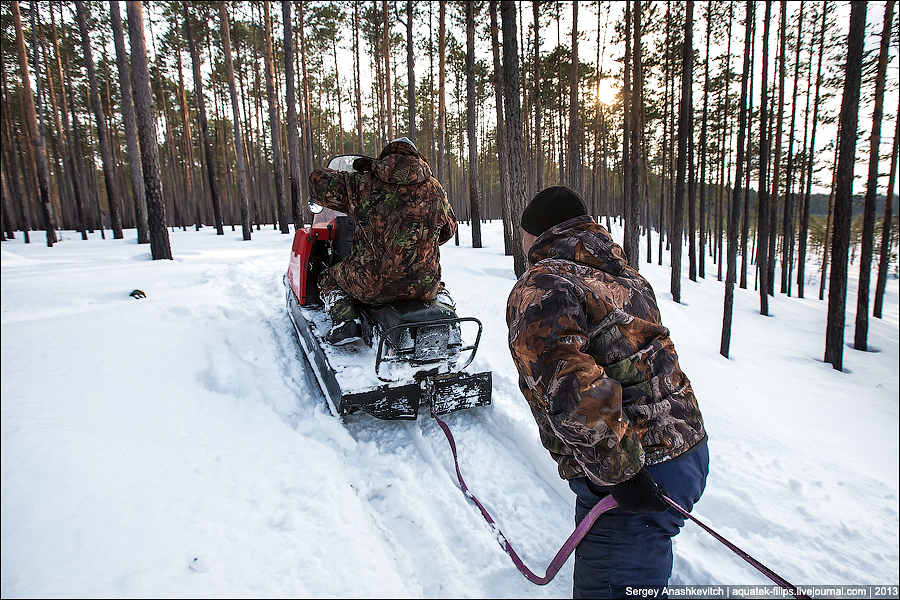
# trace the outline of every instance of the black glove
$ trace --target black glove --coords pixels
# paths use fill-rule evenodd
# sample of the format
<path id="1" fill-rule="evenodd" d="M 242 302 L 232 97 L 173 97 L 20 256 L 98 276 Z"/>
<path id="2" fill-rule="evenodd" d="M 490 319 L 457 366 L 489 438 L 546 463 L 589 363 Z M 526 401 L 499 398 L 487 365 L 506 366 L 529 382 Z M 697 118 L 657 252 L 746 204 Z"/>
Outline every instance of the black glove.
<path id="1" fill-rule="evenodd" d="M 646 468 L 642 468 L 633 478 L 601 490 L 589 482 L 588 486 L 595 493 L 601 496 L 608 494 L 612 495 L 621 509 L 631 512 L 659 512 L 667 510 L 669 506 L 663 498 L 664 491 L 654 480 Z"/>

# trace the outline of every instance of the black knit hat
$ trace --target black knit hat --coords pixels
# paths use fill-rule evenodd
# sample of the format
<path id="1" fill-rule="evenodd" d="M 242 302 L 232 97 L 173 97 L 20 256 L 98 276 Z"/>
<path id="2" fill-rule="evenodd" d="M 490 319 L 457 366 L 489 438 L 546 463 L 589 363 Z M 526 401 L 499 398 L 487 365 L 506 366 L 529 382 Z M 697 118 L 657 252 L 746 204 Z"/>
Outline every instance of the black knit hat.
<path id="1" fill-rule="evenodd" d="M 588 214 L 581 198 L 572 190 L 564 186 L 551 186 L 539 192 L 529 203 L 522 213 L 521 222 L 522 229 L 533 235 L 538 236 L 554 226 L 575 217 Z"/>

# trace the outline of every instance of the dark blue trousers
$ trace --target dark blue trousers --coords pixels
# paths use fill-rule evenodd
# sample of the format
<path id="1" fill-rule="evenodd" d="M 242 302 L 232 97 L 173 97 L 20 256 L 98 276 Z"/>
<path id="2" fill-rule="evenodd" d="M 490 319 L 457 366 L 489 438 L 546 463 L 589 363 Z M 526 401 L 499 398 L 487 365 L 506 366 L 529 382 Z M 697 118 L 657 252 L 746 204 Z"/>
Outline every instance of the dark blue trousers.
<path id="1" fill-rule="evenodd" d="M 684 519 L 672 509 L 664 512 L 642 513 L 627 512 L 617 508 L 601 515 L 590 531 L 577 548 L 575 554 L 573 598 L 626 598 L 626 587 L 661 588 L 667 586 L 673 564 L 672 539 L 684 524 Z M 709 466 L 709 455 L 706 439 L 675 459 L 647 467 L 656 482 L 665 489 L 667 495 L 689 511 L 705 489 Z M 577 496 L 575 515 L 577 525 L 600 499 L 588 488 L 585 478 L 575 478 L 568 483 Z"/>

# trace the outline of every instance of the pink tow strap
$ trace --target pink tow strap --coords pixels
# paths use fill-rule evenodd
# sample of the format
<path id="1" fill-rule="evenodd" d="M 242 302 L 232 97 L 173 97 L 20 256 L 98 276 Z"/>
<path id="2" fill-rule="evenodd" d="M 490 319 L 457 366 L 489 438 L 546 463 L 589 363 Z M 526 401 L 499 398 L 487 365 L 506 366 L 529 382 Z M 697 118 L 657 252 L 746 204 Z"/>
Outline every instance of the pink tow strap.
<path id="1" fill-rule="evenodd" d="M 691 520 L 740 557 L 782 588 L 789 591 L 795 598 L 802 599 L 808 599 L 809 597 L 798 590 L 795 586 L 740 548 L 731 542 L 694 516 L 666 495 L 662 496 L 666 502 L 681 515 Z"/>
<path id="2" fill-rule="evenodd" d="M 450 446 L 460 487 L 466 496 L 472 500 L 479 509 L 483 517 L 495 532 L 498 541 L 519 571 L 531 582 L 538 585 L 545 585 L 553 579 L 571 554 L 590 530 L 599 516 L 617 506 L 615 499 L 610 495 L 599 501 L 579 524 L 562 546 L 548 566 L 543 577 L 536 574 L 527 567 L 515 551 L 484 506 L 469 490 L 464 480 L 460 470 L 455 442 L 452 434 L 444 421 L 432 413 L 434 418 L 443 431 Z"/>
<path id="3" fill-rule="evenodd" d="M 454 437 L 446 423 L 432 412 L 431 416 L 435 419 L 447 438 L 453 456 L 457 478 L 461 489 L 467 497 L 472 500 L 479 509 L 484 519 L 494 531 L 501 546 L 521 573 L 531 582 L 538 585 L 545 585 L 553 579 L 571 554 L 590 530 L 598 518 L 604 513 L 618 506 L 616 500 L 610 495 L 603 498 L 593 507 L 568 538 L 549 564 L 543 577 L 537 575 L 525 565 L 486 509 L 468 488 L 461 473 Z M 669 497 L 664 495 L 665 501 L 682 516 L 693 521 L 716 539 L 775 583 L 799 599 L 809 599 L 793 585 L 695 517 Z"/>

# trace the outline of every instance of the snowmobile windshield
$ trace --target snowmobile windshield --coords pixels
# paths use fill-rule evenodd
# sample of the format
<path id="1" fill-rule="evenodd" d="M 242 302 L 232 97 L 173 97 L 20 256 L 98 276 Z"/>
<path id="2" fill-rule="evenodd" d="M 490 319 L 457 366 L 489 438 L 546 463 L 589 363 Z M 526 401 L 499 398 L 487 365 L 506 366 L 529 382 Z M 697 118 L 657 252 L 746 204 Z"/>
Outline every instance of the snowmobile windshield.
<path id="1" fill-rule="evenodd" d="M 361 155 L 340 155 L 332 158 L 329 162 L 327 168 L 333 170 L 351 172 L 354 170 L 353 165 L 355 160 L 361 158 L 367 158 Z"/>

